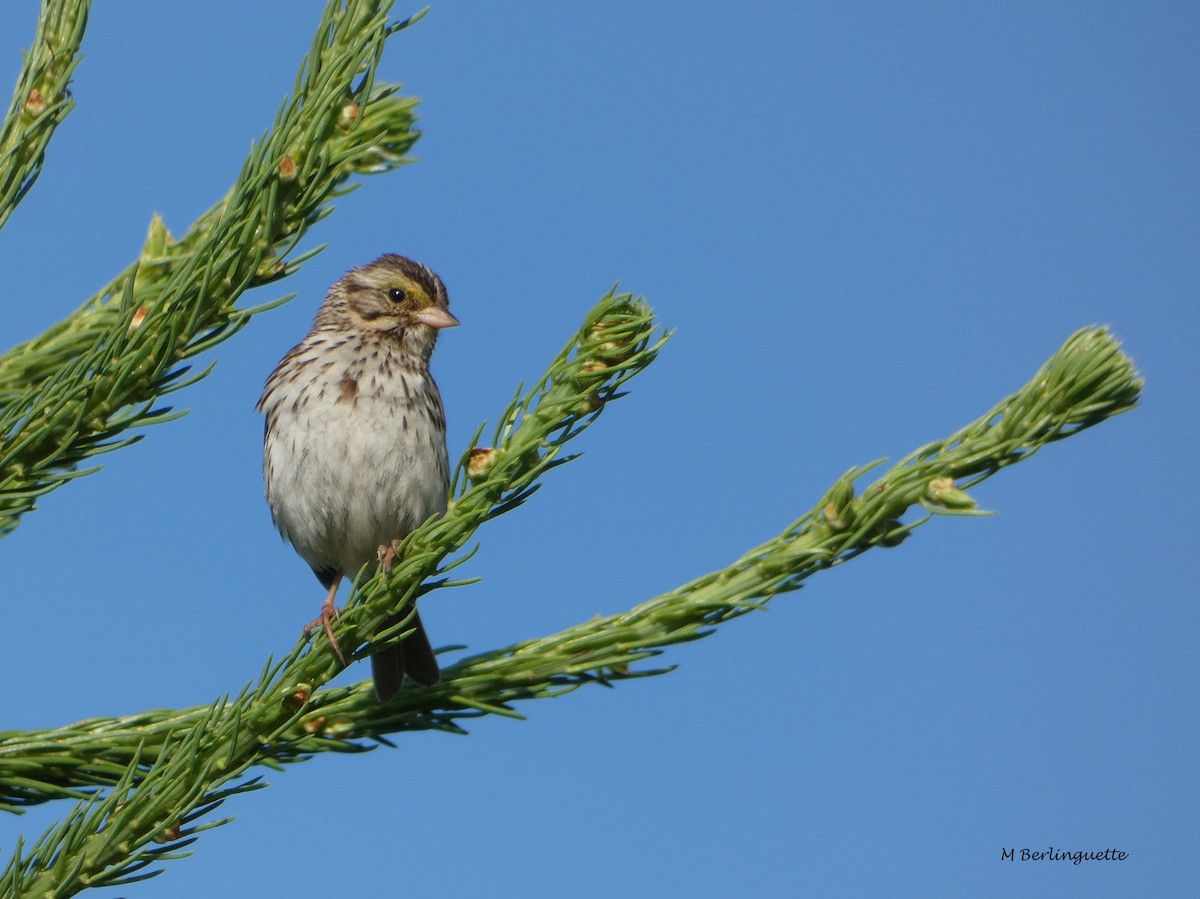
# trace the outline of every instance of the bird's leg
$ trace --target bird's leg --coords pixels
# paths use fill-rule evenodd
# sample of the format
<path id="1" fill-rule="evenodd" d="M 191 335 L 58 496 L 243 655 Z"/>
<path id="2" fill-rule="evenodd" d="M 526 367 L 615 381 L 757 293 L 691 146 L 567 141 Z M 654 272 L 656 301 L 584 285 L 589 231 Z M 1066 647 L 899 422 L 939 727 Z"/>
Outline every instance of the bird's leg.
<path id="1" fill-rule="evenodd" d="M 346 661 L 339 644 L 333 633 L 332 622 L 340 616 L 340 612 L 335 603 L 335 598 L 342 576 L 339 574 L 334 578 L 322 607 L 320 615 L 305 626 L 304 633 L 306 637 L 318 628 L 322 628 L 335 654 L 342 665 L 346 666 Z"/>

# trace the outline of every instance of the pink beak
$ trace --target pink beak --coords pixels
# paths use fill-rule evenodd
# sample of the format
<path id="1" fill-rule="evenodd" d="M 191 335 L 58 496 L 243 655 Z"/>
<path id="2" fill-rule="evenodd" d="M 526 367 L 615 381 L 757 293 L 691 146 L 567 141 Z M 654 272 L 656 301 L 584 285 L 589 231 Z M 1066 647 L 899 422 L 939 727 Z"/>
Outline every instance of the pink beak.
<path id="1" fill-rule="evenodd" d="M 413 316 L 416 320 L 436 329 L 458 326 L 460 324 L 459 320 L 445 309 L 439 306 L 429 306 L 418 311 Z"/>

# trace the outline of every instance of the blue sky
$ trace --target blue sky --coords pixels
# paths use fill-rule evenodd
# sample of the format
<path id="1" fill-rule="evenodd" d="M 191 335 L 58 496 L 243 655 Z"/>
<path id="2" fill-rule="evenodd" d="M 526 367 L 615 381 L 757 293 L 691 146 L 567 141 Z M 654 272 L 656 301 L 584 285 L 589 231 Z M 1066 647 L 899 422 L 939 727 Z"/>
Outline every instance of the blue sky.
<path id="1" fill-rule="evenodd" d="M 308 239 L 329 246 L 277 291 L 301 294 L 216 350 L 214 375 L 174 399 L 192 412 L 45 500 L 0 547 L 8 614 L 0 729 L 59 725 L 87 717 L 206 702 L 256 677 L 267 654 L 285 652 L 321 602 L 321 587 L 270 526 L 260 483 L 261 420 L 252 409 L 271 366 L 305 331 L 325 288 L 347 268 L 390 250 L 421 258 L 444 276 L 463 327 L 444 335 L 433 366 L 448 406 L 451 454 L 552 356 L 613 281 L 644 296 L 677 335 L 658 361 L 580 442 L 584 457 L 553 474 L 532 502 L 481 531 L 482 549 L 464 570 L 484 583 L 434 596 L 421 610 L 435 643 L 492 649 L 625 608 L 732 560 L 806 511 L 844 469 L 945 436 L 1015 390 L 1075 328 L 1109 322 L 1148 380 L 1143 407 L 1000 474 L 974 494 L 996 517 L 935 520 L 897 550 L 871 552 L 701 642 L 670 651 L 675 674 L 525 706 L 529 721 L 480 720 L 467 738 L 422 733 L 365 756 L 322 758 L 269 777 L 271 789 L 231 803 L 237 822 L 201 838 L 194 857 L 129 896 L 406 894 L 418 896 L 1183 896 L 1195 885 L 1197 609 L 1192 549 L 1197 490 L 1185 470 L 1197 447 L 1198 89 L 1195 64 L 1200 8 L 1190 3 L 487 4 L 437 2 L 424 22 L 393 39 L 380 74 L 421 99 L 420 163 L 369 181 Z M 42 179 L 0 237 L 6 291 L 0 345 L 27 339 L 67 314 L 137 254 L 153 210 L 178 234 L 228 189 L 253 138 L 269 125 L 319 19 L 320 2 L 164 4 L 97 4 L 74 88 L 78 107 L 55 138 Z M 10 84 L 33 33 L 36 3 L 18 0 L 0 25 L 0 76 Z M 1002 863 L 1002 848 L 1124 849 L 1122 863 Z M 67 811 L 60 805 L 0 821 L 0 847 L 36 834 Z"/>

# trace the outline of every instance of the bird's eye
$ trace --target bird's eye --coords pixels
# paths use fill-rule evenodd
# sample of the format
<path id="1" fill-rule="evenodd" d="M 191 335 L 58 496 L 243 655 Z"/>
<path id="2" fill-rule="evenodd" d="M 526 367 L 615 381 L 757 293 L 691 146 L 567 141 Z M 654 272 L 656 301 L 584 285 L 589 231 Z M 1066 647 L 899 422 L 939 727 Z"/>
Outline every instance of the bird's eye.
<path id="1" fill-rule="evenodd" d="M 406 299 L 406 292 L 401 288 L 394 287 L 388 290 L 387 294 L 390 300 L 399 303 Z"/>

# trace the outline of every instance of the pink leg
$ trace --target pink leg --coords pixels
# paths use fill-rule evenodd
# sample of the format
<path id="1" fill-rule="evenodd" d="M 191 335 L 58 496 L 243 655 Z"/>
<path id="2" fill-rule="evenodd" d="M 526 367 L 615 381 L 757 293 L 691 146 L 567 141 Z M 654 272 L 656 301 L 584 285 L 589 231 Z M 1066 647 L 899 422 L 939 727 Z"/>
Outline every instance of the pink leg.
<path id="1" fill-rule="evenodd" d="M 342 577 L 339 573 L 334 579 L 322 607 L 320 615 L 305 626 L 304 632 L 307 637 L 319 627 L 323 629 L 332 649 L 342 665 L 346 666 L 346 661 L 339 644 L 333 633 L 332 622 L 338 618 L 340 613 L 335 603 L 335 597 Z"/>
<path id="2" fill-rule="evenodd" d="M 381 568 L 386 572 L 390 570 L 393 562 L 397 555 L 398 548 L 401 541 L 397 539 L 392 541 L 390 546 L 386 546 L 382 545 L 378 547 L 377 553 Z"/>

